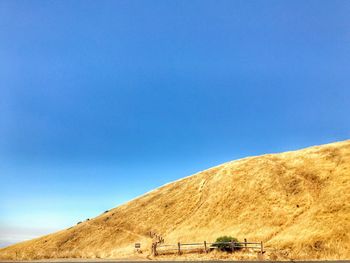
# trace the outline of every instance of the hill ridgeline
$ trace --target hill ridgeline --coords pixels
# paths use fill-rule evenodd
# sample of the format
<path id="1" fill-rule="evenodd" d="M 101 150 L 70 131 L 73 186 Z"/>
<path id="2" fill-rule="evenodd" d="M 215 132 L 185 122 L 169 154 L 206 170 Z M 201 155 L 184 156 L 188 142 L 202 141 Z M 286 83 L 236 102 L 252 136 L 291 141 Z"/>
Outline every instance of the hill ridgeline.
<path id="1" fill-rule="evenodd" d="M 308 148 L 297 151 L 251 157 L 229 162 L 165 185 L 129 202 L 108 211 L 101 215 L 65 230 L 32 240 L 16 244 L 0 250 L 0 259 L 84 258 L 115 258 L 132 257 L 134 253 L 133 247 L 135 242 L 140 242 L 144 251 L 142 255 L 146 257 L 151 246 L 149 231 L 157 232 L 165 239 L 165 243 L 214 241 L 220 235 L 230 235 L 242 240 L 263 241 L 267 251 L 272 251 L 282 258 L 307 259 L 350 259 L 350 140 Z"/>

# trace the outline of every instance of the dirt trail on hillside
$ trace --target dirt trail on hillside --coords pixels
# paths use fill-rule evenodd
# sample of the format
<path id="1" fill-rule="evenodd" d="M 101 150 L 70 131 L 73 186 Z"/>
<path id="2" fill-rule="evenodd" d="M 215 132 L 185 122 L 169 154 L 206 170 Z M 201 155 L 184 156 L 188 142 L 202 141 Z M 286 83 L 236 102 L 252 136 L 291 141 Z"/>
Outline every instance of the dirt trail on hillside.
<path id="1" fill-rule="evenodd" d="M 75 258 L 126 258 L 135 257 L 133 243 L 141 242 L 144 254 L 137 257 L 146 257 L 151 246 L 150 230 L 159 233 L 165 239 L 165 243 L 214 241 L 220 235 L 232 235 L 240 240 L 263 241 L 268 251 L 266 255 L 279 259 L 350 259 L 350 140 L 319 146 L 311 147 L 297 151 L 251 157 L 229 162 L 165 185 L 94 218 L 68 229 L 36 239 L 20 243 L 0 250 L 0 259 L 36 259 L 66 257 Z M 223 256 L 213 252 L 207 255 L 208 259 Z M 244 258 L 244 254 L 235 255 Z M 253 259 L 247 254 L 247 259 Z"/>

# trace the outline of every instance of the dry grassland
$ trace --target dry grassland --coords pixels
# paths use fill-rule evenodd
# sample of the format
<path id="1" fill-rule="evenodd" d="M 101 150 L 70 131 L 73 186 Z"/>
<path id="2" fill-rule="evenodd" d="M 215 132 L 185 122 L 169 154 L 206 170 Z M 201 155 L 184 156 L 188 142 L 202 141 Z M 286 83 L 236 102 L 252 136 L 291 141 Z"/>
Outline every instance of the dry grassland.
<path id="1" fill-rule="evenodd" d="M 68 229 L 32 240 L 13 245 L 0 250 L 0 259 L 81 258 L 128 258 L 132 257 L 147 258 L 151 243 L 148 233 L 151 229 L 164 236 L 166 243 L 214 241 L 218 236 L 229 234 L 241 240 L 245 238 L 254 241 L 263 241 L 267 248 L 266 258 L 277 259 L 350 259 L 350 140 L 321 146 L 312 147 L 297 151 L 246 158 L 226 163 L 163 186 L 92 219 Z M 256 255 L 239 253 L 233 255 L 216 252 L 207 254 L 185 255 L 177 258 L 182 259 L 204 259 L 209 258 L 222 259 L 229 258 L 246 259 L 256 258 Z M 141 242 L 144 253 L 139 255 L 133 253 L 133 242 Z"/>

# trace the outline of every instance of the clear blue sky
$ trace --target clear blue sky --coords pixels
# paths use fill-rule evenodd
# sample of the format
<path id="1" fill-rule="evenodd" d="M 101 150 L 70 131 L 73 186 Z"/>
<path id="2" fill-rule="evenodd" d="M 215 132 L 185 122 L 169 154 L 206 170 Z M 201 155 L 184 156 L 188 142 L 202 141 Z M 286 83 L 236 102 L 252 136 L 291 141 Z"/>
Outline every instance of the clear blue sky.
<path id="1" fill-rule="evenodd" d="M 350 1 L 217 1 L 32 1 L 1 0 L 0 8 L 0 245 L 21 240 L 69 226 L 133 198 L 160 185 L 221 163 L 241 157 L 296 149 L 350 138 Z"/>

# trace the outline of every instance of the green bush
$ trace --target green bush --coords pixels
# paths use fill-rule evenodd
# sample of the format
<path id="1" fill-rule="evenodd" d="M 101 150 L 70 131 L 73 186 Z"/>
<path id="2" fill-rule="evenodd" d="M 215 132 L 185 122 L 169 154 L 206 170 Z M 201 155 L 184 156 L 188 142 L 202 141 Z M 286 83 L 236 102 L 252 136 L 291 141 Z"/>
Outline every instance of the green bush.
<path id="1" fill-rule="evenodd" d="M 215 247 L 222 251 L 232 252 L 238 250 L 242 249 L 242 245 L 237 243 L 238 241 L 239 243 L 238 239 L 230 236 L 220 236 L 222 237 L 218 237 L 213 245 Z M 232 241 L 234 244 L 233 248 L 232 246 Z"/>

